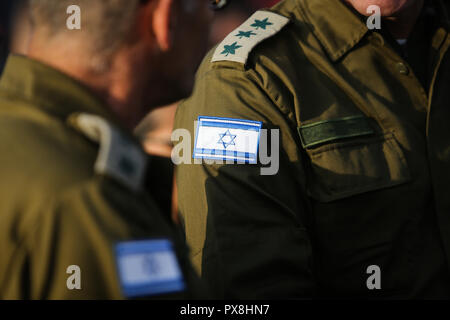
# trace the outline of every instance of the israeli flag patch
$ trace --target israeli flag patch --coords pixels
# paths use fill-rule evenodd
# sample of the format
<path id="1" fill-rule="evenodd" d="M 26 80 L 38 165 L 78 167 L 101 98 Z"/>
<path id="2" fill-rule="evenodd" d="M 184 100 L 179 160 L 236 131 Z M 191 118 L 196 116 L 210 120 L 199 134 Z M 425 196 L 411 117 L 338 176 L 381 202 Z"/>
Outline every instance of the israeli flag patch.
<path id="1" fill-rule="evenodd" d="M 130 298 L 178 292 L 185 289 L 184 279 L 170 241 L 165 239 L 160 240 L 152 240 L 118 243 L 115 248 L 119 276 L 124 296 Z"/>
<path id="2" fill-rule="evenodd" d="M 258 121 L 200 116 L 198 119 L 193 159 L 227 160 L 253 164 L 257 163 L 257 159 L 262 123 Z"/>

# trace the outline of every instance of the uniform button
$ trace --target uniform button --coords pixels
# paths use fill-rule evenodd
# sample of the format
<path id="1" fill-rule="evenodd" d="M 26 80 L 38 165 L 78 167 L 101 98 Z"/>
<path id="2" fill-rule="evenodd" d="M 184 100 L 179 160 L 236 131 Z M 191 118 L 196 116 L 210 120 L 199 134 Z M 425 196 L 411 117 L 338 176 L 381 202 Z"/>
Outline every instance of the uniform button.
<path id="1" fill-rule="evenodd" d="M 398 62 L 400 63 L 397 63 L 396 67 L 399 73 L 403 75 L 408 75 L 409 73 L 409 68 L 402 62 Z"/>
<path id="2" fill-rule="evenodd" d="M 373 33 L 374 37 L 373 35 L 374 41 L 375 43 L 381 46 L 384 46 L 385 42 L 384 43 L 384 39 L 382 35 L 376 32 Z"/>

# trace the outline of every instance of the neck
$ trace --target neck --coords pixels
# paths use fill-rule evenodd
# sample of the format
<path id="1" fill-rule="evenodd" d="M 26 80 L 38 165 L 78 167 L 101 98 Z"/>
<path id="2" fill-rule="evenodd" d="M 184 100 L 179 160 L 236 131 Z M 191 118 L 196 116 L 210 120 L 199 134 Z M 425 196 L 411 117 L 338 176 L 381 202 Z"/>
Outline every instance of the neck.
<path id="1" fill-rule="evenodd" d="M 424 0 L 418 0 L 412 5 L 395 16 L 389 17 L 384 17 L 384 22 L 392 36 L 396 39 L 407 39 L 411 34 L 424 6 Z"/>
<path id="2" fill-rule="evenodd" d="M 53 48 L 49 42 L 46 46 L 31 46 L 30 50 L 27 55 L 65 73 L 83 84 L 105 103 L 105 107 L 115 114 L 118 120 L 127 128 L 132 129 L 136 126 L 142 116 L 142 98 L 145 90 L 139 84 L 144 82 L 139 80 L 139 67 L 129 63 L 127 56 L 128 53 L 116 55 L 109 65 L 104 64 L 104 59 L 99 59 L 99 63 L 96 64 L 96 60 L 91 57 L 87 57 L 82 54 L 74 54 L 74 52 L 80 52 L 70 47 L 70 42 L 62 51 L 60 46 Z"/>

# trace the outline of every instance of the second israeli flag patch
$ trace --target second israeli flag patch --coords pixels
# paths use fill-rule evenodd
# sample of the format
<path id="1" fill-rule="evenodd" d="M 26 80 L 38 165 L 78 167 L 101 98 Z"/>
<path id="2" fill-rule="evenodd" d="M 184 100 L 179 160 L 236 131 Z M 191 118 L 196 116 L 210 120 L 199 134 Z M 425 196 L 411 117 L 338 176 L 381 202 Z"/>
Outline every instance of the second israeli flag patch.
<path id="1" fill-rule="evenodd" d="M 182 273 L 176 256 L 170 241 L 166 239 L 160 239 L 158 240 L 149 240 L 129 242 L 122 242 L 117 244 L 115 250 L 118 268 L 119 276 L 124 296 L 128 298 L 173 293 L 185 290 L 185 285 Z"/>
<path id="2" fill-rule="evenodd" d="M 196 135 L 193 158 L 198 159 L 225 160 L 256 164 L 257 159 L 262 122 L 256 121 L 237 119 L 200 116 L 197 124 Z"/>

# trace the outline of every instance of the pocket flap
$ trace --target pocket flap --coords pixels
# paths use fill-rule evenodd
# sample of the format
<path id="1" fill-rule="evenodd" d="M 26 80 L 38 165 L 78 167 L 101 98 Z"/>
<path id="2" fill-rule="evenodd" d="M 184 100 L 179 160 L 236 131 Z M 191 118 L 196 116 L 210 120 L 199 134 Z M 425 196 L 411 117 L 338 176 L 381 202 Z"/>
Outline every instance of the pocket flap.
<path id="1" fill-rule="evenodd" d="M 388 134 L 355 141 L 348 141 L 344 143 L 328 144 L 313 150 L 307 150 L 311 163 L 310 175 L 308 185 L 308 192 L 311 197 L 321 202 L 329 202 L 364 193 L 394 186 L 410 181 L 411 177 L 408 165 L 401 149 L 393 134 Z"/>
<path id="2" fill-rule="evenodd" d="M 367 117 L 359 115 L 349 117 L 326 120 L 304 125 L 298 128 L 302 145 L 305 149 L 325 143 L 346 138 L 373 134 L 374 130 L 371 128 Z"/>

